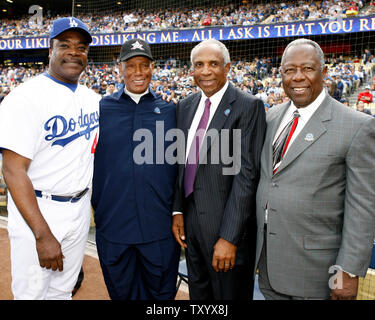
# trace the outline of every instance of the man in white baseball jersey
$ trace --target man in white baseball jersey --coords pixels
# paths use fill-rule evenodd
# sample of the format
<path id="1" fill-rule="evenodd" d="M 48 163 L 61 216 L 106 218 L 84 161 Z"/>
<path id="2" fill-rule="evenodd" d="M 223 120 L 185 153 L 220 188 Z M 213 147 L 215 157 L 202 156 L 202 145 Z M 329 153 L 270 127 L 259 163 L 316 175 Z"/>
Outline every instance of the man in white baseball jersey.
<path id="1" fill-rule="evenodd" d="M 78 84 L 79 76 L 86 67 L 89 45 L 92 39 L 87 27 L 80 20 L 71 17 L 56 20 L 51 31 L 49 55 L 50 60 L 48 72 L 38 76 L 17 87 L 5 98 L 0 107 L 0 145 L 3 155 L 3 171 L 5 180 L 10 192 L 8 204 L 8 231 L 10 239 L 11 254 L 12 290 L 15 299 L 71 299 L 71 293 L 78 276 L 81 266 L 90 223 L 90 190 L 92 178 L 94 154 L 98 137 L 99 105 L 100 96 L 84 86 Z"/>

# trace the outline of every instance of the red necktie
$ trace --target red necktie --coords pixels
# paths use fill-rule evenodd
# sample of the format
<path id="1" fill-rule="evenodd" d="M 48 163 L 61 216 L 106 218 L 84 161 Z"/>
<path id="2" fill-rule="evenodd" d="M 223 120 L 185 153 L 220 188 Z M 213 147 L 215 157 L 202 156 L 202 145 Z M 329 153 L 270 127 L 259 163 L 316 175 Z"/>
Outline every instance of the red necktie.
<path id="1" fill-rule="evenodd" d="M 284 155 L 288 147 L 289 143 L 296 128 L 298 123 L 298 119 L 300 115 L 297 109 L 293 114 L 293 119 L 289 122 L 288 123 L 281 132 L 273 145 L 273 174 L 275 174 L 277 170 L 280 165 Z"/>

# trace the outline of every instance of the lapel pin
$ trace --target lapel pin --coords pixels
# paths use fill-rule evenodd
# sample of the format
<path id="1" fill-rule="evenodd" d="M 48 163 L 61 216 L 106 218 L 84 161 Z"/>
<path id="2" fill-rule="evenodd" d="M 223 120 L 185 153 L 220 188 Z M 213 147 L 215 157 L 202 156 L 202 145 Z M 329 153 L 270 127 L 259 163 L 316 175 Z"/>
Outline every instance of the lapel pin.
<path id="1" fill-rule="evenodd" d="M 154 111 L 156 114 L 160 114 L 161 112 L 159 108 L 157 107 L 155 107 Z"/>
<path id="2" fill-rule="evenodd" d="M 314 140 L 314 137 L 312 133 L 308 133 L 307 135 L 306 133 L 306 136 L 304 140 L 310 142 Z"/>
<path id="3" fill-rule="evenodd" d="M 224 111 L 225 116 L 229 116 L 229 115 L 231 111 L 229 108 Z"/>

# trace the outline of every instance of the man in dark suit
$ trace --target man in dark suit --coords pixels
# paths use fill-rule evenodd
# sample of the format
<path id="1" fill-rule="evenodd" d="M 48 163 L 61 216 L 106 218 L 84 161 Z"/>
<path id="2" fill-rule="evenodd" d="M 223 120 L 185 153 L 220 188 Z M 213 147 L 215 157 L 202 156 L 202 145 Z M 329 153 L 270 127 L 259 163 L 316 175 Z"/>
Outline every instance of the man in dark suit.
<path id="1" fill-rule="evenodd" d="M 291 101 L 273 108 L 267 112 L 267 132 L 261 158 L 261 174 L 257 192 L 257 219 L 258 231 L 256 257 L 259 268 L 259 286 L 266 299 L 279 300 L 324 299 L 354 299 L 357 293 L 358 276 L 364 277 L 369 265 L 375 232 L 375 172 L 374 168 L 375 148 L 375 120 L 369 116 L 348 108 L 328 95 L 323 85 L 327 71 L 322 50 L 317 43 L 307 39 L 298 39 L 289 44 L 283 54 L 280 68 L 284 90 Z"/>
<path id="2" fill-rule="evenodd" d="M 200 43 L 191 51 L 191 60 L 194 71 L 194 79 L 201 91 L 180 101 L 177 106 L 177 127 L 184 132 L 186 140 L 185 157 L 180 164 L 174 199 L 174 212 L 172 229 L 176 239 L 186 251 L 190 299 L 195 300 L 218 299 L 252 299 L 253 279 L 250 270 L 254 263 L 255 194 L 259 175 L 259 160 L 265 132 L 265 117 L 264 106 L 262 101 L 236 88 L 226 80 L 230 67 L 230 59 L 228 50 L 221 42 L 211 39 Z M 223 155 L 223 150 L 228 149 L 233 161 L 230 163 Z"/>

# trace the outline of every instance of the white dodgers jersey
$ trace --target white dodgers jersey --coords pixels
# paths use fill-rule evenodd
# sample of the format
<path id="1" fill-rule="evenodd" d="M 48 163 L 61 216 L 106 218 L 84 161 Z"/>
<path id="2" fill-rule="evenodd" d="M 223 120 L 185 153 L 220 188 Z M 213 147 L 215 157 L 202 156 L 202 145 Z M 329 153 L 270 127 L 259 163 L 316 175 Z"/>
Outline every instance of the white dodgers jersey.
<path id="1" fill-rule="evenodd" d="M 0 148 L 9 149 L 31 160 L 28 175 L 35 189 L 56 195 L 72 195 L 91 186 L 94 154 L 99 133 L 99 106 L 100 96 L 93 91 L 79 84 L 73 92 L 69 87 L 50 79 L 47 75 L 43 74 L 32 79 L 14 89 L 3 101 L 0 106 Z"/>

